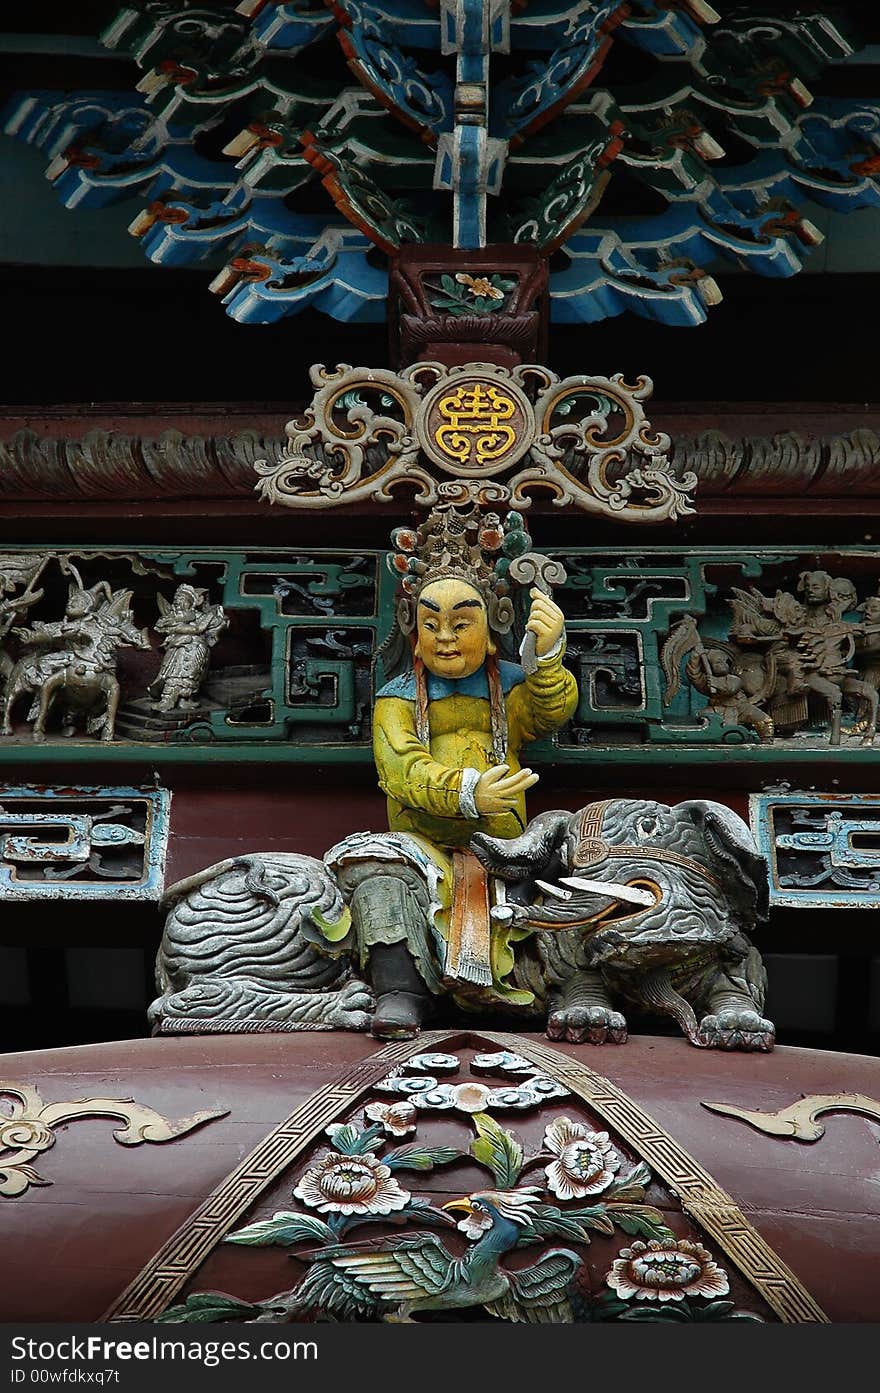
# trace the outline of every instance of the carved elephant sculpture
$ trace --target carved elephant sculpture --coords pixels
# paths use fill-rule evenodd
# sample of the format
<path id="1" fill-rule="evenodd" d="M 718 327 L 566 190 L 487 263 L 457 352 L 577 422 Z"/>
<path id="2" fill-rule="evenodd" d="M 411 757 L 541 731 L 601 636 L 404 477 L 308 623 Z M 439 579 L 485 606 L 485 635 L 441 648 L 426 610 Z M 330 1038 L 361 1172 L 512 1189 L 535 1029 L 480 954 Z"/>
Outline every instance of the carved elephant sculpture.
<path id="1" fill-rule="evenodd" d="M 483 864 L 506 884 L 506 900 L 493 913 L 537 932 L 530 986 L 546 992 L 549 1038 L 618 1043 L 626 1040 L 627 1022 L 615 1005 L 616 998 L 673 1016 L 694 1046 L 770 1051 L 776 1035 L 772 1023 L 763 1017 L 766 976 L 761 958 L 746 936 L 767 914 L 767 870 L 746 824 L 726 806 L 708 801 L 685 801 L 673 807 L 647 800 L 607 799 L 572 813 L 552 810 L 534 819 L 521 837 L 507 841 L 476 834 L 470 845 Z"/>
<path id="2" fill-rule="evenodd" d="M 156 977 L 160 996 L 150 1005 L 150 1020 L 161 1033 L 215 1031 L 368 1030 L 373 1001 L 366 984 L 352 977 L 348 957 L 319 952 L 312 941 L 320 927 L 348 924 L 348 913 L 335 880 L 320 861 L 305 855 L 265 853 L 220 862 L 171 887 L 163 898 L 168 914 L 157 960 Z"/>

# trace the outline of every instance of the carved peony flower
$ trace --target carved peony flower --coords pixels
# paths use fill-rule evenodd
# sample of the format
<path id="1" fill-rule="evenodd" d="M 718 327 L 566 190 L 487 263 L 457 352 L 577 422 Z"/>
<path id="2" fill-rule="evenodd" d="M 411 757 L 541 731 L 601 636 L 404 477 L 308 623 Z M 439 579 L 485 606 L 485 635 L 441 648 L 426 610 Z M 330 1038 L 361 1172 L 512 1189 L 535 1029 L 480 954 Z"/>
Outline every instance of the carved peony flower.
<path id="1" fill-rule="evenodd" d="M 689 1296 L 722 1296 L 730 1292 L 727 1276 L 700 1244 L 684 1240 L 664 1242 L 652 1240 L 647 1243 L 640 1240 L 621 1250 L 605 1280 L 621 1299 L 656 1300 L 660 1302 L 679 1301 Z"/>
<path id="2" fill-rule="evenodd" d="M 351 1157 L 330 1151 L 302 1176 L 293 1193 L 307 1205 L 320 1211 L 347 1214 L 386 1214 L 403 1209 L 411 1197 L 392 1176 L 391 1169 L 371 1153 Z"/>
<path id="3" fill-rule="evenodd" d="M 543 1146 L 558 1158 L 545 1168 L 548 1186 L 557 1197 L 563 1200 L 581 1198 L 599 1193 L 608 1187 L 621 1164 L 621 1159 L 610 1143 L 608 1132 L 592 1132 L 582 1124 L 564 1117 L 554 1121 L 545 1130 Z"/>
<path id="4" fill-rule="evenodd" d="M 466 273 L 457 273 L 455 277 L 457 282 L 467 287 L 470 294 L 475 298 L 487 298 L 493 300 L 503 300 L 504 296 L 503 291 L 493 285 L 487 277 L 474 277 Z"/>
<path id="5" fill-rule="evenodd" d="M 381 1124 L 386 1136 L 402 1137 L 416 1131 L 417 1110 L 413 1104 L 404 1100 L 391 1104 L 376 1102 L 369 1104 L 365 1109 L 365 1116 L 368 1121 Z"/>

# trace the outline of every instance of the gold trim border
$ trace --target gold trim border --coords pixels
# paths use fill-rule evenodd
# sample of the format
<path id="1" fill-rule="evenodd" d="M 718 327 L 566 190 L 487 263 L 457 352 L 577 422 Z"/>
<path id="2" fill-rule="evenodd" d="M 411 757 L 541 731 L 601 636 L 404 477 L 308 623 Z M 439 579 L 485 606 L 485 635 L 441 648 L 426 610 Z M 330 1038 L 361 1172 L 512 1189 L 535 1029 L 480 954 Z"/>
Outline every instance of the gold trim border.
<path id="1" fill-rule="evenodd" d="M 414 1054 L 432 1051 L 442 1044 L 477 1045 L 489 1043 L 522 1055 L 565 1086 L 605 1120 L 649 1164 L 680 1201 L 684 1210 L 706 1231 L 784 1323 L 829 1323 L 829 1318 L 791 1270 L 749 1222 L 732 1199 L 685 1149 L 618 1087 L 570 1055 L 516 1035 L 496 1032 L 450 1029 L 424 1033 L 412 1040 L 391 1043 L 350 1067 L 310 1097 L 253 1149 L 169 1238 L 102 1316 L 103 1321 L 149 1321 L 162 1313 L 232 1227 L 324 1128 L 394 1067 L 405 1063 Z"/>

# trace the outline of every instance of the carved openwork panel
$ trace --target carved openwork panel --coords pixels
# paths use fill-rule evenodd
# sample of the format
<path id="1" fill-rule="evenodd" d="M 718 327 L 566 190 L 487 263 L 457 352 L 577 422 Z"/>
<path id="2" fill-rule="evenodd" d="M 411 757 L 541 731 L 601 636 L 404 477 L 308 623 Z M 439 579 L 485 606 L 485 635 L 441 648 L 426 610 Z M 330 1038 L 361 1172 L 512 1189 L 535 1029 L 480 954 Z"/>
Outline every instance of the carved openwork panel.
<path id="1" fill-rule="evenodd" d="M 11 547 L 0 555 L 0 675 L 4 680 L 2 749 L 52 750 L 148 744 L 170 759 L 174 748 L 275 744 L 297 758 L 368 760 L 373 697 L 388 678 L 377 652 L 393 624 L 395 582 L 379 549 L 121 549 L 69 551 Z M 749 746 L 748 758 L 774 758 L 774 752 L 871 760 L 880 680 L 880 554 L 867 546 L 822 550 L 657 547 L 610 551 L 578 547 L 553 553 L 568 575 L 558 594 L 567 618 L 567 663 L 579 681 L 580 701 L 571 723 L 533 753 L 536 764 L 673 744 L 683 752 Z M 519 635 L 515 624 L 501 656 L 516 661 Z"/>
<path id="2" fill-rule="evenodd" d="M 9 551 L 0 555 L 0 675 L 5 681 L 3 744 L 142 743 L 172 745 L 258 740 L 367 745 L 369 738 L 373 654 L 377 645 L 379 553 L 232 551 L 128 551 L 111 547 L 101 552 Z"/>
<path id="3" fill-rule="evenodd" d="M 170 793 L 163 789 L 16 787 L 0 786 L 0 900 L 157 900 L 162 893 L 169 826 Z"/>
<path id="4" fill-rule="evenodd" d="M 288 448 L 278 461 L 255 461 L 259 492 L 268 502 L 305 510 L 366 501 L 390 502 L 396 493 L 415 493 L 418 504 L 466 500 L 478 483 L 487 486 L 479 501 L 526 509 L 535 496 L 549 496 L 556 506 L 570 505 L 608 518 L 644 524 L 671 521 L 690 511 L 696 475 L 677 472 L 669 462 L 670 437 L 653 429 L 643 407 L 653 388 L 647 376 L 628 384 L 621 375 L 560 377 L 539 364 L 523 364 L 512 369 L 483 361 L 449 367 L 440 362 L 418 362 L 399 372 L 340 364 L 334 370 L 319 364 L 310 371 L 315 392 L 304 413 L 287 424 Z"/>
<path id="5" fill-rule="evenodd" d="M 880 908 L 880 795 L 860 794 L 794 793 L 790 795 L 762 794 L 750 797 L 750 818 L 756 841 L 769 864 L 771 904 L 795 908 Z"/>

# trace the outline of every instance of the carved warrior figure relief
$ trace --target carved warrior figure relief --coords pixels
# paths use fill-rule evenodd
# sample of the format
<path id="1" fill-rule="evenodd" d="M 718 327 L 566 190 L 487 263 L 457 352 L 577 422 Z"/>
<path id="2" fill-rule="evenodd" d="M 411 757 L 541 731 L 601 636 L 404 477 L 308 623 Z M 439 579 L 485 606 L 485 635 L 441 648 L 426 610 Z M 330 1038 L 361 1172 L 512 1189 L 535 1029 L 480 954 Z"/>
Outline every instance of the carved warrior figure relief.
<path id="1" fill-rule="evenodd" d="M 131 610 L 132 593 L 128 590 L 113 591 L 106 581 L 87 589 L 71 562 L 68 567 L 74 576 L 63 619 L 52 622 L 34 621 L 30 627 L 13 630 L 27 650 L 10 671 L 6 687 L 3 726 L 3 734 L 12 734 L 12 715 L 18 699 L 25 694 L 32 700 L 27 719 L 33 720 L 33 740 L 44 741 L 48 716 L 56 699 L 61 703 L 64 734 L 73 734 L 80 725 L 106 742 L 113 739 L 121 688 L 116 675 L 117 651 L 122 647 L 150 648 L 146 632 L 135 627 Z"/>
<path id="2" fill-rule="evenodd" d="M 16 642 L 11 654 L 6 644 L 0 651 L 0 677 L 4 682 L 2 736 L 12 736 L 23 699 L 28 698 L 27 721 L 32 724 L 32 739 L 39 744 L 47 739 L 47 723 L 57 707 L 63 736 L 93 736 L 107 743 L 114 739 L 122 692 L 118 673 L 119 653 L 126 649 L 152 651 L 148 630 L 135 624 L 132 588 L 116 588 L 103 578 L 88 586 L 69 553 L 19 553 L 0 554 L 0 641 L 9 635 Z M 157 588 L 150 600 L 160 611 L 154 627 L 166 652 L 152 686 L 157 711 L 194 710 L 199 704 L 194 699 L 207 675 L 210 652 L 228 622 L 221 606 L 208 604 L 207 591 L 185 584 L 178 586 L 170 604 Z M 31 618 L 28 625 L 18 622 L 45 598 L 46 589 L 35 587 L 39 579 L 47 589 L 50 562 L 70 581 L 61 619 Z M 134 574 L 145 574 L 144 566 L 136 556 L 125 556 Z"/>
<path id="3" fill-rule="evenodd" d="M 667 681 L 664 699 L 667 706 L 679 691 L 685 657 L 684 675 L 726 726 L 741 725 L 754 730 L 763 742 L 819 722 L 827 725 L 830 744 L 839 745 L 845 733 L 870 746 L 876 737 L 880 680 L 880 596 L 870 596 L 859 606 L 856 588 L 847 577 L 834 577 L 824 570 L 807 570 L 799 576 L 795 593 L 779 590 L 771 597 L 756 589 L 733 589 L 728 640 L 701 636 L 694 615 L 685 615 L 672 629 L 660 655 Z M 843 727 L 844 702 L 848 702 L 854 718 L 848 729 Z"/>
<path id="4" fill-rule="evenodd" d="M 154 627 L 163 637 L 164 656 L 159 671 L 150 688 L 159 711 L 172 711 L 176 706 L 195 710 L 199 704 L 194 699 L 208 671 L 210 651 L 229 622 L 220 606 L 207 604 L 207 591 L 184 584 L 178 587 L 170 604 L 160 595 L 156 595 L 161 615 Z"/>

